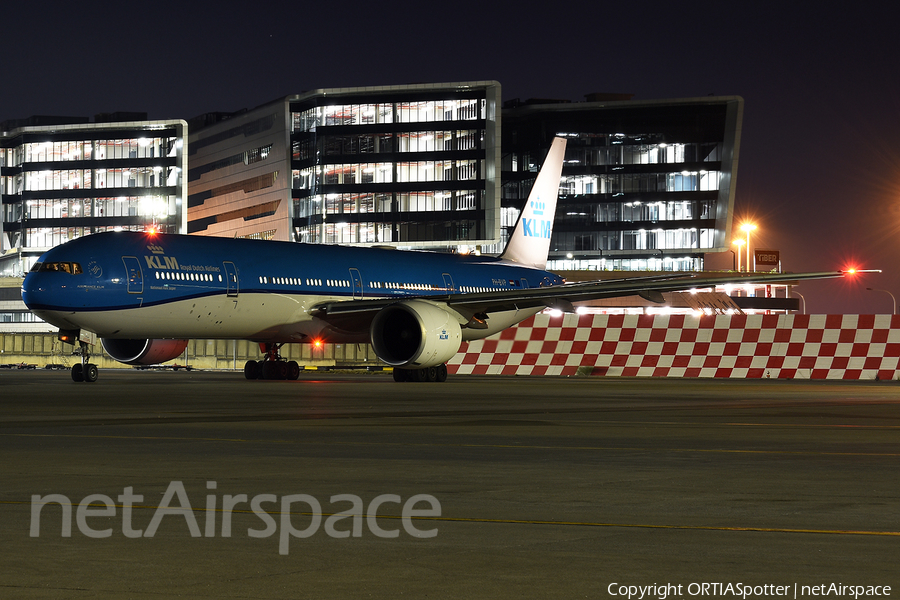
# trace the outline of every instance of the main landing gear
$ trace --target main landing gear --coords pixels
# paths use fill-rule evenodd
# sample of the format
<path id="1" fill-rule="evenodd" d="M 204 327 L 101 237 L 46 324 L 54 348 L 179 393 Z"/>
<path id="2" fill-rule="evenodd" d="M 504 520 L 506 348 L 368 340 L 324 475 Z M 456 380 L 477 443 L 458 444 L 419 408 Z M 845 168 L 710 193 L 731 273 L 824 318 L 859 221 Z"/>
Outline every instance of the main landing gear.
<path id="1" fill-rule="evenodd" d="M 261 343 L 260 348 L 266 354 L 262 361 L 248 360 L 244 367 L 244 374 L 246 379 L 285 380 L 295 380 L 299 379 L 300 369 L 299 364 L 295 361 L 286 361 L 279 355 L 279 350 L 283 344 L 267 343 Z"/>
<path id="2" fill-rule="evenodd" d="M 399 382 L 443 382 L 447 380 L 448 373 L 446 364 L 442 364 L 437 366 L 428 367 L 420 369 L 410 369 L 394 368 L 393 373 L 394 381 Z"/>
<path id="3" fill-rule="evenodd" d="M 81 363 L 73 365 L 71 372 L 72 379 L 76 382 L 95 382 L 98 378 L 98 367 L 94 364 L 89 362 L 89 353 L 88 344 L 83 341 L 79 341 L 79 353 L 81 357 Z"/>

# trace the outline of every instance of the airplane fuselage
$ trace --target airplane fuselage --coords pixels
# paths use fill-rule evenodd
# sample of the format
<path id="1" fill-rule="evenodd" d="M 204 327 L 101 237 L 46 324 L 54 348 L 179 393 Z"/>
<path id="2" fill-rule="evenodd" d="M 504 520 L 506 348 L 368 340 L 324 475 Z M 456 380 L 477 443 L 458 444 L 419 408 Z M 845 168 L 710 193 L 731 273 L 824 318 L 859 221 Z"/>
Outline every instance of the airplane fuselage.
<path id="1" fill-rule="evenodd" d="M 338 327 L 315 316 L 313 308 L 323 303 L 372 299 L 438 299 L 453 294 L 525 289 L 562 283 L 560 278 L 552 273 L 492 258 L 421 252 L 127 232 L 117 232 L 83 237 L 48 251 L 23 283 L 23 299 L 36 315 L 62 329 L 86 329 L 103 338 L 174 338 L 245 339 L 264 342 L 366 342 L 369 336 L 368 328 Z M 487 337 L 541 310 L 530 308 L 493 313 L 487 327 L 463 329 L 463 340 Z"/>

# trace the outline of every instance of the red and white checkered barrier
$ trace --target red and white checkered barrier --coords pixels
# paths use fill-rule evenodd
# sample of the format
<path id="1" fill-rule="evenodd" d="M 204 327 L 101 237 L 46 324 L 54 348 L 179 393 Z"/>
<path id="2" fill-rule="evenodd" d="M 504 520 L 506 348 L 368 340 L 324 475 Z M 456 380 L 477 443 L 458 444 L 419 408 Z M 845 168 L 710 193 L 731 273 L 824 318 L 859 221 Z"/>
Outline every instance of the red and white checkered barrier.
<path id="1" fill-rule="evenodd" d="M 578 373 L 606 376 L 835 379 L 898 379 L 900 355 L 900 316 L 882 315 L 721 315 L 700 317 L 685 315 L 566 315 L 555 317 L 542 313 L 487 339 L 464 343 L 460 351 L 448 364 L 450 373 L 469 374 L 539 375 L 574 375 Z"/>

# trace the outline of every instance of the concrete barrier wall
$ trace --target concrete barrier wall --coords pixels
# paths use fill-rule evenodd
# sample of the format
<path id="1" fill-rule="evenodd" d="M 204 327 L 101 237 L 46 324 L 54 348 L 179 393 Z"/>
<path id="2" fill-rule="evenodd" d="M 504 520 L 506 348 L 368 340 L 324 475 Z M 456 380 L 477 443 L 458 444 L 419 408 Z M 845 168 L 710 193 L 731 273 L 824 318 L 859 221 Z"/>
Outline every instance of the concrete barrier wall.
<path id="1" fill-rule="evenodd" d="M 698 317 L 683 315 L 565 315 L 558 317 L 540 314 L 494 337 L 466 344 L 448 365 L 449 372 L 463 374 L 561 375 L 587 374 L 608 376 L 837 379 L 898 379 L 900 354 L 900 317 L 888 315 L 728 315 Z"/>
<path id="2" fill-rule="evenodd" d="M 80 356 L 73 355 L 74 346 L 60 342 L 56 333 L 2 333 L 0 337 L 0 365 L 25 363 L 42 368 L 49 364 L 61 364 L 68 367 L 80 361 Z M 248 359 L 259 360 L 263 356 L 257 343 L 241 340 L 191 340 L 185 352 L 177 358 L 164 364 L 190 365 L 199 369 L 241 370 Z M 309 344 L 291 344 L 282 346 L 281 353 L 284 358 L 296 361 L 304 366 L 382 366 L 371 346 L 363 344 L 327 344 L 318 349 Z M 109 357 L 99 343 L 91 349 L 91 362 L 97 364 L 99 368 L 132 368 Z"/>

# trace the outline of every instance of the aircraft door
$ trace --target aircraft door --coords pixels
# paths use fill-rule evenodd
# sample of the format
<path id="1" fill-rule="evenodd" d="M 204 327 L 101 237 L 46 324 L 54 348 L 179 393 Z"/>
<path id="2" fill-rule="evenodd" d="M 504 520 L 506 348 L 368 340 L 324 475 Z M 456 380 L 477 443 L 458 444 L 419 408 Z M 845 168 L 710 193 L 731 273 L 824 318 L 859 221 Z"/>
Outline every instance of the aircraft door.
<path id="1" fill-rule="evenodd" d="M 239 281 L 237 269 L 234 263 L 226 260 L 223 264 L 225 272 L 226 286 L 226 292 L 228 297 L 237 297 L 239 290 Z"/>
<path id="2" fill-rule="evenodd" d="M 121 258 L 125 266 L 127 282 L 127 290 L 129 294 L 141 294 L 143 291 L 143 281 L 141 265 L 137 258 L 132 256 L 126 256 Z"/>
<path id="3" fill-rule="evenodd" d="M 357 268 L 350 268 L 349 270 L 351 278 L 352 292 L 352 297 L 355 299 L 359 299 L 363 298 L 363 285 L 360 272 Z"/>
<path id="4" fill-rule="evenodd" d="M 448 293 L 452 293 L 456 291 L 454 285 L 451 275 L 447 273 L 443 273 L 442 275 L 444 282 L 445 287 Z"/>

